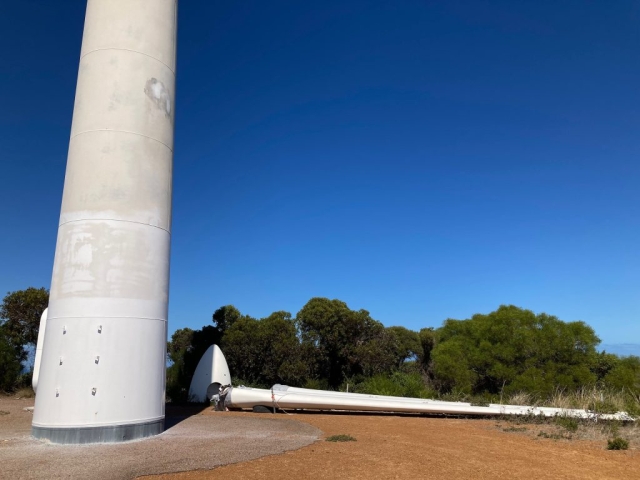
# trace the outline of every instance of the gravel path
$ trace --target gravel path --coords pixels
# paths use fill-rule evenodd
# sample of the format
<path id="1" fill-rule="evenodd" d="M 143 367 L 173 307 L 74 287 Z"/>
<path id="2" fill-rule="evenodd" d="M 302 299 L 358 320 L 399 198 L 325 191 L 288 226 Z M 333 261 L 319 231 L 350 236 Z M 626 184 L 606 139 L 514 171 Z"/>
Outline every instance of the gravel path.
<path id="1" fill-rule="evenodd" d="M 299 448 L 313 443 L 321 434 L 320 430 L 310 425 L 285 418 L 265 418 L 261 416 L 233 416 L 218 412 L 206 415 L 198 414 L 183 419 L 159 436 L 149 439 L 121 444 L 69 446 L 53 445 L 30 438 L 30 426 L 32 414 L 22 409 L 33 404 L 33 400 L 18 400 L 5 397 L 0 399 L 0 412 L 9 412 L 0 415 L 0 479 L 129 479 L 144 475 L 205 469 L 232 463 L 242 462 Z"/>

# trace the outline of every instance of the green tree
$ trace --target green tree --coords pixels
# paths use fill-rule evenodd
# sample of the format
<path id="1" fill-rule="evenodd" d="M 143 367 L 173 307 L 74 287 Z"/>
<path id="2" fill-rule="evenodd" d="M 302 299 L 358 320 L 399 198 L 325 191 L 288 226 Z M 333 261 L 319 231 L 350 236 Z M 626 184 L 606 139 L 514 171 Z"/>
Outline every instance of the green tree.
<path id="1" fill-rule="evenodd" d="M 386 329 L 391 335 L 392 333 L 395 346 L 394 352 L 396 360 L 396 366 L 399 367 L 406 361 L 419 359 L 423 354 L 422 346 L 418 332 L 413 331 L 401 326 L 393 326 Z"/>
<path id="2" fill-rule="evenodd" d="M 0 322 L 9 341 L 15 348 L 19 361 L 25 360 L 27 355 L 24 347 L 36 345 L 41 315 L 47 307 L 49 299 L 49 292 L 44 288 L 29 287 L 25 290 L 14 291 L 7 294 L 0 305 Z"/>
<path id="3" fill-rule="evenodd" d="M 431 352 L 434 382 L 443 389 L 495 394 L 503 389 L 508 392 L 521 390 L 542 395 L 551 393 L 555 388 L 574 389 L 580 386 L 596 384 L 597 376 L 592 370 L 597 354 L 595 348 L 600 342 L 593 330 L 582 322 L 562 322 L 558 318 L 545 314 L 538 314 L 513 306 L 503 306 L 487 315 L 478 314 L 467 320 L 447 320 L 437 332 L 437 343 Z"/>
<path id="4" fill-rule="evenodd" d="M 231 327 L 235 322 L 242 318 L 242 315 L 238 309 L 232 305 L 226 305 L 216 310 L 212 316 L 213 323 L 219 335 L 219 337 L 216 343 L 219 343 L 227 329 Z"/>
<path id="5" fill-rule="evenodd" d="M 183 361 L 185 354 L 192 346 L 194 330 L 187 328 L 183 328 L 175 331 L 172 336 L 170 341 L 167 344 L 167 354 L 170 361 L 174 364 Z"/>
<path id="6" fill-rule="evenodd" d="M 431 365 L 431 355 L 436 343 L 436 331 L 431 327 L 420 329 L 418 334 L 420 345 L 420 349 L 418 355 L 418 362 L 423 372 L 428 372 Z"/>
<path id="7" fill-rule="evenodd" d="M 211 345 L 218 342 L 219 334 L 217 329 L 213 326 L 205 326 L 201 329 L 197 330 L 192 330 L 188 328 L 177 330 L 172 336 L 171 340 L 167 345 L 167 351 L 169 359 L 174 363 L 167 370 L 167 393 L 173 402 L 184 402 L 188 400 L 188 393 L 191 381 L 196 368 L 202 356 Z"/>
<path id="8" fill-rule="evenodd" d="M 353 350 L 353 354 L 352 361 L 344 371 L 346 376 L 362 375 L 366 377 L 388 373 L 397 368 L 398 368 L 398 353 L 394 350 L 397 345 L 395 336 L 386 330 L 380 323 L 379 326 L 375 326 L 369 334 L 369 338 L 357 344 Z"/>
<path id="9" fill-rule="evenodd" d="M 194 372 L 202 356 L 211 345 L 216 344 L 220 345 L 225 332 L 237 321 L 242 318 L 241 313 L 232 304 L 218 308 L 213 314 L 212 319 L 213 325 L 204 326 L 198 330 L 187 328 L 177 330 L 167 344 L 167 356 L 171 364 L 167 370 L 167 393 L 173 402 L 183 402 L 188 400 L 188 392 Z"/>
<path id="10" fill-rule="evenodd" d="M 21 369 L 21 364 L 14 345 L 11 342 L 3 327 L 0 326 L 0 391 L 9 391 L 14 388 L 18 380 Z"/>
<path id="11" fill-rule="evenodd" d="M 259 344 L 260 335 L 258 331 L 259 325 L 259 320 L 245 316 L 238 319 L 233 324 L 225 333 L 221 347 L 225 354 L 234 383 L 237 380 L 250 383 L 251 385 L 262 384 L 261 377 L 262 362 L 260 356 L 262 348 Z"/>
<path id="12" fill-rule="evenodd" d="M 591 370 L 596 376 L 598 381 L 602 382 L 609 372 L 610 372 L 618 365 L 620 361 L 620 357 L 616 355 L 605 352 L 599 352 L 594 358 Z"/>
<path id="13" fill-rule="evenodd" d="M 629 356 L 627 357 L 618 358 L 618 361 L 604 377 L 604 384 L 608 387 L 618 390 L 626 389 L 636 395 L 640 395 L 640 357 L 634 356 Z"/>
<path id="14" fill-rule="evenodd" d="M 394 355 L 394 337 L 388 333 L 382 324 L 372 319 L 366 310 L 353 311 L 348 308 L 347 304 L 339 300 L 330 300 L 326 298 L 312 298 L 297 314 L 296 319 L 305 351 L 312 353 L 313 358 L 310 362 L 314 367 L 316 377 L 327 379 L 330 386 L 336 388 L 349 376 L 378 373 L 391 370 L 396 362 Z"/>
<path id="15" fill-rule="evenodd" d="M 167 396 L 174 402 L 186 401 L 187 399 L 189 385 L 185 385 L 185 357 L 187 352 L 191 347 L 194 331 L 188 327 L 174 331 L 170 341 L 167 342 L 167 356 L 171 364 L 167 369 L 166 376 L 166 388 Z"/>
<path id="16" fill-rule="evenodd" d="M 432 372 L 436 385 L 440 391 L 445 392 L 456 391 L 466 393 L 471 393 L 477 381 L 477 376 L 473 370 L 468 359 L 464 341 L 452 339 L 439 345 L 432 354 L 433 364 Z"/>
<path id="17" fill-rule="evenodd" d="M 301 385 L 308 374 L 308 368 L 302 357 L 300 344 L 295 324 L 288 312 L 281 311 L 273 313 L 269 316 L 260 320 L 245 316 L 239 318 L 228 328 L 223 338 L 223 346 L 230 368 L 234 376 L 255 385 L 269 386 L 275 383 L 284 383 L 292 385 Z"/>

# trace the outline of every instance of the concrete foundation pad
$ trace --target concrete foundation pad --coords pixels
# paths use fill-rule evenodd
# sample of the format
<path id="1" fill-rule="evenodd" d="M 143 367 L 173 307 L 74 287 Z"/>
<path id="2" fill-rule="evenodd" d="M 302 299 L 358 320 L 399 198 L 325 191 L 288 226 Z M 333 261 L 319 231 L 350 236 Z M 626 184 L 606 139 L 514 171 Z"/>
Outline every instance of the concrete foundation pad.
<path id="1" fill-rule="evenodd" d="M 200 469 L 211 469 L 221 465 L 241 462 L 300 448 L 316 441 L 321 434 L 320 430 L 310 425 L 279 416 L 268 417 L 249 413 L 240 415 L 221 412 L 204 415 L 181 417 L 171 414 L 171 409 L 167 409 L 167 424 L 172 426 L 158 436 L 130 442 L 75 445 L 59 445 L 36 439 L 30 435 L 31 413 L 23 409 L 34 401 L 0 398 L 0 409 L 7 413 L 0 416 L 0 453 L 1 477 L 15 479 L 74 479 L 78 478 L 105 479 L 130 479 L 143 475 L 177 472 Z"/>

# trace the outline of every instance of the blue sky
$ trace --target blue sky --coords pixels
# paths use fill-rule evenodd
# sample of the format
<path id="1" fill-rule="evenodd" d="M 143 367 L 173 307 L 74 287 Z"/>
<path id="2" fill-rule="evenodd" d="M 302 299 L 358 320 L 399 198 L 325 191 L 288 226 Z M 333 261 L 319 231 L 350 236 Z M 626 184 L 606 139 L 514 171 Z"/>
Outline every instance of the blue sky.
<path id="1" fill-rule="evenodd" d="M 207 324 L 214 309 L 230 303 L 258 318 L 281 308 L 295 314 L 313 295 L 340 299 L 353 308 L 364 308 L 385 324 L 417 329 L 511 304 L 591 324 L 606 344 L 640 344 L 640 194 L 639 185 L 640 123 L 640 5 L 631 1 L 414 1 L 284 2 L 183 0 L 180 6 L 178 78 L 171 279 L 170 330 Z M 50 284 L 84 15 L 84 2 L 23 0 L 3 5 L 0 18 L 0 143 L 2 147 L 0 203 L 0 292 Z"/>

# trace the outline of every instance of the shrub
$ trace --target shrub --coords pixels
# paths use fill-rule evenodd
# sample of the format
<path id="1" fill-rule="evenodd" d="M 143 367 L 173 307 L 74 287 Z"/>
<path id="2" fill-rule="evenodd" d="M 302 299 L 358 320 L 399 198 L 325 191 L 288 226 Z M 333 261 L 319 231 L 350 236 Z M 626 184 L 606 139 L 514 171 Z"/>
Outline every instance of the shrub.
<path id="1" fill-rule="evenodd" d="M 308 378 L 303 385 L 304 388 L 318 390 L 330 390 L 328 382 L 326 379 L 322 379 Z"/>
<path id="2" fill-rule="evenodd" d="M 570 432 L 575 432 L 578 430 L 579 424 L 577 419 L 565 416 L 559 416 L 555 418 L 555 423 Z"/>
<path id="3" fill-rule="evenodd" d="M 334 435 L 327 438 L 326 441 L 331 442 L 341 442 L 358 441 L 353 437 L 349 435 L 343 434 L 339 434 L 341 435 Z"/>
<path id="4" fill-rule="evenodd" d="M 611 369 L 603 378 L 604 384 L 608 387 L 617 390 L 625 390 L 636 393 L 640 393 L 640 357 L 631 356 L 629 357 L 617 358 Z"/>
<path id="5" fill-rule="evenodd" d="M 625 409 L 628 414 L 633 417 L 637 419 L 640 415 L 640 400 L 632 397 L 628 397 L 625 403 Z"/>
<path id="6" fill-rule="evenodd" d="M 617 405 L 611 401 L 607 400 L 602 400 L 598 401 L 595 401 L 589 404 L 588 409 L 600 414 L 614 414 L 620 411 Z"/>
<path id="7" fill-rule="evenodd" d="M 375 395 L 392 396 L 402 396 L 403 390 L 402 386 L 392 380 L 389 376 L 379 375 L 366 379 L 355 386 L 355 391 L 358 393 L 362 393 Z"/>
<path id="8" fill-rule="evenodd" d="M 540 431 L 538 435 L 538 437 L 555 440 L 572 440 L 572 436 L 570 434 L 566 434 L 550 433 L 544 431 Z"/>
<path id="9" fill-rule="evenodd" d="M 629 442 L 626 440 L 620 437 L 616 437 L 616 438 L 608 440 L 607 447 L 608 450 L 627 450 L 629 447 Z"/>
<path id="10" fill-rule="evenodd" d="M 429 398 L 434 396 L 434 391 L 427 389 L 421 376 L 416 373 L 409 373 L 395 372 L 390 376 L 378 375 L 368 378 L 356 385 L 354 390 L 358 393 L 363 393 L 377 395 L 418 398 Z"/>
<path id="11" fill-rule="evenodd" d="M 506 432 L 524 432 L 528 431 L 528 428 L 526 427 L 506 427 L 508 428 L 503 428 L 503 431 Z"/>

